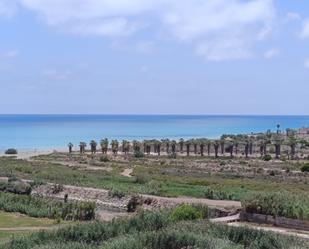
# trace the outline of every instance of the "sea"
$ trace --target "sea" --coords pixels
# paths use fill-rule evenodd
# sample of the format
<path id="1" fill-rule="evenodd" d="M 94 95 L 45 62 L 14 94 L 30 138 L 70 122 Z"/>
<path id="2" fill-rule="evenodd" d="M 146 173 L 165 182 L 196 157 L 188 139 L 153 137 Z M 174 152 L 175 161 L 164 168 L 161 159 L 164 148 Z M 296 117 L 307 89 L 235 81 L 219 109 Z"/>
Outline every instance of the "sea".
<path id="1" fill-rule="evenodd" d="M 278 123 L 281 130 L 292 128 L 309 127 L 309 116 L 240 116 L 218 115 L 109 115 L 0 115 L 0 150 L 4 150 L 8 148 L 15 148 L 19 150 L 36 149 L 50 149 L 65 148 L 70 141 L 76 146 L 82 141 L 89 143 L 90 140 L 95 140 L 99 142 L 103 138 L 123 140 L 163 139 L 166 138 L 172 139 L 206 138 L 218 138 L 223 134 L 249 134 L 271 130 L 276 131 Z"/>

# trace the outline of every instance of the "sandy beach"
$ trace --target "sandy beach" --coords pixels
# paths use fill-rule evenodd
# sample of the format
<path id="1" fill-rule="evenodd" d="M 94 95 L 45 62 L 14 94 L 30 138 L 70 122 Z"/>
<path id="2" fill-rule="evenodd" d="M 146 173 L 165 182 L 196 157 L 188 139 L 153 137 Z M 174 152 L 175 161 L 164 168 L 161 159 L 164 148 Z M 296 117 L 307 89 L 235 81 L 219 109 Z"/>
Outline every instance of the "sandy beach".
<path id="1" fill-rule="evenodd" d="M 18 150 L 18 154 L 16 155 L 6 155 L 5 152 L 6 151 L 0 151 L 0 156 L 7 156 L 9 157 L 16 156 L 18 160 L 19 159 L 23 159 L 26 160 L 31 158 L 32 157 L 41 155 L 45 155 L 50 154 L 54 152 L 65 152 L 68 150 L 65 148 L 59 148 L 55 149 L 28 149 Z"/>

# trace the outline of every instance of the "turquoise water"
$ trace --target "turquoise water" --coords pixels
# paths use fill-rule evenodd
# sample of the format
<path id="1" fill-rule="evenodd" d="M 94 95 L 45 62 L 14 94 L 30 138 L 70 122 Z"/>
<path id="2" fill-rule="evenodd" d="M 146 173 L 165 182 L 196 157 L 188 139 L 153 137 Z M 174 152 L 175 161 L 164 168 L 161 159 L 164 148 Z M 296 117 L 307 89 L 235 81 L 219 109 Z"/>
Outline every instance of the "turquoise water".
<path id="1" fill-rule="evenodd" d="M 72 142 L 76 145 L 81 141 L 89 142 L 92 139 L 99 140 L 106 137 L 110 139 L 124 139 L 131 140 L 135 139 L 168 138 L 189 138 L 202 137 L 215 138 L 225 133 L 241 133 L 262 132 L 270 129 L 275 130 L 277 124 L 281 124 L 281 129 L 309 126 L 309 116 L 191 116 L 169 115 L 144 116 L 138 115 L 0 115 L 0 150 L 12 147 L 19 149 L 24 149 L 55 148 L 66 147 L 68 142 Z"/>

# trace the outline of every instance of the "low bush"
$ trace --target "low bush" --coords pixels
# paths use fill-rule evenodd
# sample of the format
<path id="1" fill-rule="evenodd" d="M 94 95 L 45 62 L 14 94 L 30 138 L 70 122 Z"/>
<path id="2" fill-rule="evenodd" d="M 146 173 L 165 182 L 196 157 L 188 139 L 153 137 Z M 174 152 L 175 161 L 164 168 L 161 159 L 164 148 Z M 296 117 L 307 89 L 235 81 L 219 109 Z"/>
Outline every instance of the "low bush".
<path id="1" fill-rule="evenodd" d="M 269 161 L 272 160 L 272 156 L 268 154 L 267 154 L 263 156 L 263 160 L 265 161 Z"/>
<path id="2" fill-rule="evenodd" d="M 101 156 L 99 160 L 101 161 L 99 162 L 109 162 L 110 161 L 108 157 L 109 156 L 103 155 L 105 156 Z"/>
<path id="3" fill-rule="evenodd" d="M 143 205 L 143 198 L 141 196 L 135 195 L 136 196 L 132 196 L 132 197 L 129 201 L 127 205 L 127 212 L 135 212 L 137 209 L 137 207 Z"/>
<path id="4" fill-rule="evenodd" d="M 234 193 L 235 192 L 222 190 L 220 189 L 216 189 L 212 187 L 206 187 L 205 191 L 204 192 L 205 197 L 209 199 L 216 200 L 235 200 L 237 199 Z"/>
<path id="5" fill-rule="evenodd" d="M 134 153 L 134 157 L 137 158 L 143 158 L 145 156 L 143 152 L 139 151 L 135 151 Z"/>
<path id="6" fill-rule="evenodd" d="M 0 182 L 0 191 L 23 195 L 30 195 L 32 190 L 32 186 L 29 184 L 28 183 L 17 180 L 11 181 L 10 178 L 8 182 Z"/>
<path id="7" fill-rule="evenodd" d="M 309 196 L 306 194 L 293 194 L 288 192 L 284 192 L 264 193 L 259 193 L 253 194 L 246 198 L 242 202 L 242 206 L 244 207 L 245 211 L 249 213 L 253 213 L 283 217 L 295 219 L 309 220 Z"/>
<path id="8" fill-rule="evenodd" d="M 109 190 L 108 195 L 113 198 L 116 197 L 120 199 L 126 196 L 126 193 L 123 191 L 118 189 L 112 188 L 113 189 Z"/>
<path id="9" fill-rule="evenodd" d="M 171 211 L 167 210 L 153 212 L 143 212 L 129 219 L 119 219 L 108 222 L 98 222 L 84 223 L 62 228 L 58 230 L 37 232 L 25 237 L 17 237 L 2 247 L 5 249 L 30 249 L 34 248 L 55 249 L 163 249 L 186 249 L 201 248 L 224 249 L 239 249 L 243 248 L 258 249 L 267 249 L 265 248 L 282 249 L 293 248 L 304 249 L 308 249 L 308 243 L 298 238 L 276 234 L 243 227 L 234 227 L 223 225 L 213 224 L 204 220 L 186 221 L 174 221 L 169 218 Z"/>
<path id="10" fill-rule="evenodd" d="M 196 207 L 185 204 L 183 204 L 177 207 L 172 211 L 170 216 L 173 221 L 192 220 L 200 219 L 204 216 L 203 215 L 202 211 L 198 210 Z"/>
<path id="11" fill-rule="evenodd" d="M 0 210 L 3 210 L 7 212 L 18 212 L 32 217 L 49 218 L 55 219 L 60 218 L 64 220 L 89 220 L 94 219 L 95 215 L 95 204 L 88 202 L 71 202 L 65 203 L 63 202 L 45 198 L 31 196 L 19 195 L 8 193 L 0 192 Z"/>
<path id="12" fill-rule="evenodd" d="M 150 177 L 148 175 L 142 174 L 137 174 L 135 177 L 135 183 L 141 184 L 145 184 L 149 182 L 150 181 Z"/>
<path id="13" fill-rule="evenodd" d="M 301 171 L 304 172 L 309 172 L 309 164 L 308 163 L 306 164 L 301 167 Z"/>
<path id="14" fill-rule="evenodd" d="M 16 149 L 12 148 L 8 149 L 5 151 L 6 156 L 7 155 L 17 155 L 18 153 L 18 151 Z"/>

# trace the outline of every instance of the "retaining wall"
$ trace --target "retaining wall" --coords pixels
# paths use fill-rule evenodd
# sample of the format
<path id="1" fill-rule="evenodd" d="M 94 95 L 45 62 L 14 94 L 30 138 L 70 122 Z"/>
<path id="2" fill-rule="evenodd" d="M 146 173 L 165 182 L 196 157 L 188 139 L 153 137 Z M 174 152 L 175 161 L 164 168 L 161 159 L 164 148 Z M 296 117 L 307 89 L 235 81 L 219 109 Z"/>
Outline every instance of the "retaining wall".
<path id="1" fill-rule="evenodd" d="M 309 221 L 307 220 L 300 220 L 287 218 L 281 217 L 275 217 L 270 215 L 266 215 L 251 213 L 242 212 L 240 216 L 241 220 L 251 222 L 258 223 L 269 224 L 281 227 L 285 227 L 286 228 L 302 230 L 309 231 Z"/>

